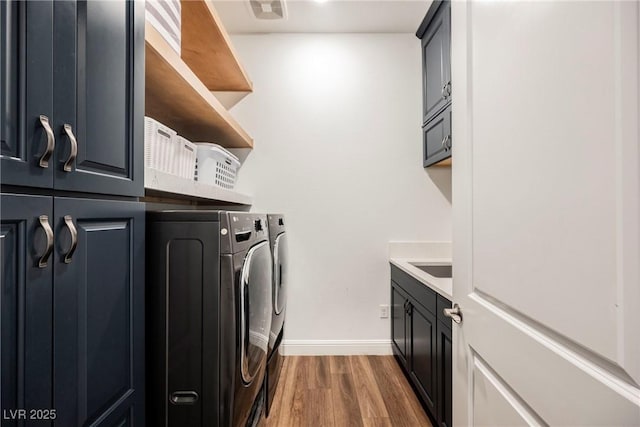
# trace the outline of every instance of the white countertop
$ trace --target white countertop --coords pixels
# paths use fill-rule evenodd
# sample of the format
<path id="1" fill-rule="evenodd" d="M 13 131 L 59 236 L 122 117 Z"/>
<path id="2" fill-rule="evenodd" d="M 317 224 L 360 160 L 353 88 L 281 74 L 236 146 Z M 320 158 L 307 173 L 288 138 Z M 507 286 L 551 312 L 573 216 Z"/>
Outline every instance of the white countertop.
<path id="1" fill-rule="evenodd" d="M 453 283 L 451 278 L 437 278 L 419 269 L 410 263 L 442 265 L 452 263 L 450 242 L 390 242 L 389 247 L 389 262 L 399 268 L 423 284 L 449 300 L 453 300 L 452 291 L 452 285 Z"/>

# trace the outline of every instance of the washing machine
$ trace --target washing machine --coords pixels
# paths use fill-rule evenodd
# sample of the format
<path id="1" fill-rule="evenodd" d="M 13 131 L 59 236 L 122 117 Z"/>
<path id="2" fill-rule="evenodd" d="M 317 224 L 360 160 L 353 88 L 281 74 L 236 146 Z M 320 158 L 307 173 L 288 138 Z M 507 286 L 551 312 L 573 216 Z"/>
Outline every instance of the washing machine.
<path id="1" fill-rule="evenodd" d="M 252 213 L 205 210 L 173 210 L 147 212 L 147 244 L 146 329 L 147 393 L 148 423 L 153 426 L 198 427 L 204 426 L 245 427 L 250 421 L 251 410 L 261 391 L 266 366 L 273 308 L 271 290 L 273 267 L 266 216 Z"/>
<path id="2" fill-rule="evenodd" d="M 281 344 L 284 332 L 286 304 L 287 266 L 287 237 L 285 231 L 285 217 L 281 214 L 269 214 L 268 218 L 270 243 L 273 260 L 272 302 L 273 308 L 271 329 L 269 341 L 269 353 L 264 387 L 265 397 L 265 416 L 269 415 L 277 387 L 284 359 Z"/>

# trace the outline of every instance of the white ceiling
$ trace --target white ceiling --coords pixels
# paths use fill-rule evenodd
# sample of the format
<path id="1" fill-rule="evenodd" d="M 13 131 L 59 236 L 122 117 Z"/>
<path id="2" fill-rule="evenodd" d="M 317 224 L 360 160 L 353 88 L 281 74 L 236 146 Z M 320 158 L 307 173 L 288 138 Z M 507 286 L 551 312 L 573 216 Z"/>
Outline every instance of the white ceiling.
<path id="1" fill-rule="evenodd" d="M 227 31 L 232 34 L 255 33 L 415 33 L 433 0 L 327 0 L 323 2 L 312 0 L 286 0 L 287 19 L 278 21 L 256 20 L 251 11 L 248 0 L 215 0 L 214 4 Z"/>

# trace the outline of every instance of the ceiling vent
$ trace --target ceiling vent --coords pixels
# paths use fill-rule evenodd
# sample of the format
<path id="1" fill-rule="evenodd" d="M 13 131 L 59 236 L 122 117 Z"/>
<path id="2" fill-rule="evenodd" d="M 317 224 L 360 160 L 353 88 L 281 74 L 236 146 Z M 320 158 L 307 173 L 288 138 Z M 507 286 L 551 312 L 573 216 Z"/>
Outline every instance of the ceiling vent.
<path id="1" fill-rule="evenodd" d="M 282 20 L 286 19 L 286 6 L 284 0 L 249 0 L 249 3 L 254 16 L 257 20 Z"/>

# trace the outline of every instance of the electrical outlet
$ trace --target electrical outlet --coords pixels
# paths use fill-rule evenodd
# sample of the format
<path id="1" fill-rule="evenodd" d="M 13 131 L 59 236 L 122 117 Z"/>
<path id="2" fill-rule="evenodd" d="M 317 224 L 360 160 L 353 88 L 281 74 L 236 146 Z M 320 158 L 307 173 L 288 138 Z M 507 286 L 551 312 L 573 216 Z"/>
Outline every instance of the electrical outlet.
<path id="1" fill-rule="evenodd" d="M 380 318 L 388 318 L 389 316 L 389 305 L 385 304 L 381 304 L 379 307 L 380 313 Z"/>

